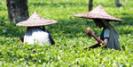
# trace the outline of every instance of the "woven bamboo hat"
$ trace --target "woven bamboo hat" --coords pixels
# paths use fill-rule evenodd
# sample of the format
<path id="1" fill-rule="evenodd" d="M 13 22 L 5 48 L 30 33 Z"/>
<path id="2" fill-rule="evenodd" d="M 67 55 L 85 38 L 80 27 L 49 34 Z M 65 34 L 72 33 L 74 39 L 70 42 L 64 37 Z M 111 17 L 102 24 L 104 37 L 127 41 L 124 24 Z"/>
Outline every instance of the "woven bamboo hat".
<path id="1" fill-rule="evenodd" d="M 45 19 L 41 17 L 36 13 L 34 13 L 26 20 L 18 23 L 15 25 L 20 26 L 31 27 L 38 26 L 42 26 L 46 25 L 55 24 L 57 22 L 54 20 Z"/>
<path id="2" fill-rule="evenodd" d="M 114 17 L 110 15 L 105 11 L 101 5 L 99 6 L 96 7 L 96 8 L 89 12 L 80 14 L 77 14 L 74 16 L 82 18 L 86 18 L 89 19 L 87 18 L 92 19 L 102 19 L 114 21 L 121 21 L 121 19 L 117 18 Z"/>

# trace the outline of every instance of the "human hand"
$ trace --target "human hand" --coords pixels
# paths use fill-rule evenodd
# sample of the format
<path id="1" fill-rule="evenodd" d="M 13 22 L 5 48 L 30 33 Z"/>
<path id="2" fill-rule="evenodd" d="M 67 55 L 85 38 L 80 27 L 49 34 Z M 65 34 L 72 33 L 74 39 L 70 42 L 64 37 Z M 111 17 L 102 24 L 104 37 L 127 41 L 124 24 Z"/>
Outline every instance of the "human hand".
<path id="1" fill-rule="evenodd" d="M 89 36 L 94 36 L 95 34 L 93 30 L 89 27 L 87 27 L 85 31 L 85 33 Z"/>

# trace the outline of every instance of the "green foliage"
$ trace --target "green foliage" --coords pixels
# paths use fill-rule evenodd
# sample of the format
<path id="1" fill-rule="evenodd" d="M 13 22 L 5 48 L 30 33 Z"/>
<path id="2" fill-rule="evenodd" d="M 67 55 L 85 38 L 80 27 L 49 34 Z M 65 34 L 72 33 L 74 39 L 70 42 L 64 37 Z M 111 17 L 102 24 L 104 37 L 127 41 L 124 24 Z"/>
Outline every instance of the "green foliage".
<path id="1" fill-rule="evenodd" d="M 73 17 L 72 15 L 76 14 L 77 13 L 85 12 L 88 10 L 87 7 L 87 0 L 29 0 L 29 8 L 30 16 L 35 10 L 40 15 L 45 18 L 48 18 L 57 20 L 58 22 L 57 24 L 49 26 L 47 26 L 47 29 L 51 32 L 56 44 L 52 46 L 43 46 L 22 44 L 19 39 L 19 36 L 23 35 L 25 28 L 21 27 L 17 27 L 13 24 L 9 23 L 6 4 L 6 0 L 0 0 L 0 66 L 3 67 L 24 67 L 28 66 L 35 67 L 63 67 L 61 66 L 68 67 L 132 67 L 133 65 L 133 41 L 133 32 L 133 25 L 132 21 L 133 17 L 133 10 L 132 8 L 133 4 L 132 0 L 122 0 L 122 2 L 124 6 L 121 8 L 116 8 L 114 5 L 114 1 L 108 0 L 96 0 L 94 1 L 95 5 L 96 6 L 100 4 L 104 6 L 107 12 L 114 16 L 119 17 L 123 19 L 123 23 L 112 23 L 113 25 L 119 33 L 120 35 L 120 41 L 122 50 L 120 51 L 100 48 L 88 50 L 84 50 L 84 48 L 91 45 L 95 43 L 94 39 L 92 38 L 88 38 L 84 33 L 84 29 L 88 26 L 92 27 L 96 32 L 98 36 L 99 33 L 100 35 L 100 29 L 96 28 L 92 20 L 87 20 Z"/>

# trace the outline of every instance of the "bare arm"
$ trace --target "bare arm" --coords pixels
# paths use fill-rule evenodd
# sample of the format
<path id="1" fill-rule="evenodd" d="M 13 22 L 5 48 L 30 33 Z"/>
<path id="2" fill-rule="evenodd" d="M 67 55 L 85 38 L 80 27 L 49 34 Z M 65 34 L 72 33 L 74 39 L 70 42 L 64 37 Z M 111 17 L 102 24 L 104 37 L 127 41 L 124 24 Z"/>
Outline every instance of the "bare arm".
<path id="1" fill-rule="evenodd" d="M 90 28 L 88 28 L 90 27 L 86 28 L 85 32 L 88 36 L 92 36 L 97 42 L 99 44 L 103 42 L 100 38 L 96 36 L 94 31 Z"/>
<path id="2" fill-rule="evenodd" d="M 103 46 L 106 46 L 108 42 L 108 39 L 107 38 L 103 40 L 102 40 L 98 37 L 96 37 L 96 35 L 91 36 L 97 41 L 97 43 Z"/>
<path id="3" fill-rule="evenodd" d="M 94 33 L 92 36 L 97 42 L 98 44 L 99 42 L 99 44 L 103 42 L 100 38 L 101 37 L 97 37 Z"/>

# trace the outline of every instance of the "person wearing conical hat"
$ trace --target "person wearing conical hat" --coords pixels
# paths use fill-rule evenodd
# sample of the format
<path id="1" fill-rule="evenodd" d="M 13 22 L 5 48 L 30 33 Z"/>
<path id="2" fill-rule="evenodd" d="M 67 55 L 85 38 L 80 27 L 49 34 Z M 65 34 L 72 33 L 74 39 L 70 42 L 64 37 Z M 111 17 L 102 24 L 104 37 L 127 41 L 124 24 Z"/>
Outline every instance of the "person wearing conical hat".
<path id="1" fill-rule="evenodd" d="M 23 43 L 32 44 L 37 44 L 41 45 L 48 44 L 54 44 L 55 43 L 51 35 L 44 27 L 44 25 L 48 25 L 56 23 L 56 21 L 54 20 L 50 20 L 42 18 L 36 13 L 33 13 L 27 20 L 20 22 L 15 25 L 20 26 L 28 27 L 27 28 L 25 35 L 21 38 L 21 40 Z"/>
<path id="2" fill-rule="evenodd" d="M 94 34 L 96 33 L 92 31 L 91 28 L 87 28 L 86 31 L 85 31 L 88 36 L 91 36 L 95 38 L 93 39 L 95 39 L 97 43 L 96 44 L 89 47 L 90 48 L 95 48 L 101 46 L 107 48 L 113 49 L 120 50 L 120 46 L 119 42 L 118 38 L 119 40 L 119 36 L 117 32 L 112 26 L 109 22 L 112 21 L 121 21 L 121 19 L 116 18 L 112 16 L 105 12 L 105 10 L 101 7 L 103 6 L 99 6 L 97 7 L 91 11 L 87 13 L 80 14 L 74 15 L 77 17 L 89 19 L 93 19 L 97 27 L 102 28 L 103 28 L 102 32 L 100 36 L 101 37 L 98 37 Z"/>

